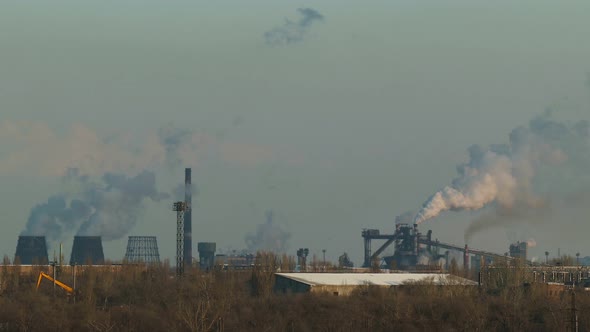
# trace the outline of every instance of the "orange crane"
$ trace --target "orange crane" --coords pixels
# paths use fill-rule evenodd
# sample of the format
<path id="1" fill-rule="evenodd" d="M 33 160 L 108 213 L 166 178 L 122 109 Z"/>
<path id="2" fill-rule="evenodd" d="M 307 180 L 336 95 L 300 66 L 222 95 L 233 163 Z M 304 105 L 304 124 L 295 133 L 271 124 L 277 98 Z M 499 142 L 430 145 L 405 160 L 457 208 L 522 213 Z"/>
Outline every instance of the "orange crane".
<path id="1" fill-rule="evenodd" d="M 40 272 L 38 279 L 37 286 L 37 290 L 39 289 L 42 279 L 45 278 L 51 281 L 55 284 L 56 284 L 65 290 L 69 294 L 73 294 L 75 290 L 71 287 L 55 279 L 49 275 L 43 272 Z"/>

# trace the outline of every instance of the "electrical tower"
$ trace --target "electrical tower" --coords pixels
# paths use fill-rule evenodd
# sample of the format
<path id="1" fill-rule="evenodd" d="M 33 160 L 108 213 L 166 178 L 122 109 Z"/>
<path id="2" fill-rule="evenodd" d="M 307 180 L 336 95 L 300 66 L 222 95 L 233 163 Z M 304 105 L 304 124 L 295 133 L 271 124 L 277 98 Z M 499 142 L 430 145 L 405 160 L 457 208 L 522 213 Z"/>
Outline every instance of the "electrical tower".
<path id="1" fill-rule="evenodd" d="M 184 214 L 188 207 L 186 202 L 179 201 L 173 204 L 173 211 L 177 211 L 177 232 L 176 263 L 176 268 L 177 276 L 180 277 L 183 275 L 184 271 Z"/>

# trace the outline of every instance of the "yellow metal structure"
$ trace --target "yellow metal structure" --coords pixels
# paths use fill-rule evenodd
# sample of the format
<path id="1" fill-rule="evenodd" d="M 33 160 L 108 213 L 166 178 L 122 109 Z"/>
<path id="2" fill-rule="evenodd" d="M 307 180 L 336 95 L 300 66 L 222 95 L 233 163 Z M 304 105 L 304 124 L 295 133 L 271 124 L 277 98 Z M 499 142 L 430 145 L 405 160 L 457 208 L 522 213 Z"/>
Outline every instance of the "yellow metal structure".
<path id="1" fill-rule="evenodd" d="M 49 275 L 43 272 L 40 272 L 38 279 L 37 285 L 37 289 L 39 289 L 42 279 L 45 278 L 49 280 L 62 288 L 67 292 L 72 295 L 74 292 L 73 288 L 55 279 Z"/>

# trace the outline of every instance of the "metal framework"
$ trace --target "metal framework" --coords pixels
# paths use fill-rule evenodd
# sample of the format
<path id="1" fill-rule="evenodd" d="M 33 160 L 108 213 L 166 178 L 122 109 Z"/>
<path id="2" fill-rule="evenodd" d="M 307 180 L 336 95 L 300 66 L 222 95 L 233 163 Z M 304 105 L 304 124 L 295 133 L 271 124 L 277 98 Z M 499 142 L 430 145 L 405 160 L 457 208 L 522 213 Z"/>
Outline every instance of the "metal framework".
<path id="1" fill-rule="evenodd" d="M 160 262 L 158 248 L 157 244 L 157 240 L 155 236 L 129 236 L 128 243 L 125 256 L 125 261 L 132 263 L 143 263 L 152 264 Z"/>
<path id="2" fill-rule="evenodd" d="M 486 251 L 469 248 L 466 244 L 464 247 L 437 241 L 439 240 L 432 240 L 432 232 L 428 231 L 427 235 L 425 236 L 418 232 L 415 224 L 413 229 L 408 225 L 404 225 L 396 229 L 395 234 L 382 234 L 376 229 L 363 229 L 362 234 L 364 242 L 364 267 L 370 267 L 374 259 L 379 259 L 379 255 L 393 243 L 395 242 L 395 249 L 397 252 L 401 240 L 402 245 L 408 241 L 406 249 L 411 249 L 417 257 L 418 245 L 425 245 L 430 252 L 433 248 L 437 253 L 440 248 L 462 252 L 464 257 L 464 266 L 468 267 L 470 262 L 470 255 L 476 255 L 492 259 L 501 259 L 512 260 L 516 258 Z M 374 252 L 372 252 L 371 244 L 371 240 L 388 240 L 383 244 Z M 403 232 L 404 230 L 409 232 Z"/>
<path id="3" fill-rule="evenodd" d="M 177 276 L 180 277 L 184 274 L 184 214 L 186 210 L 187 206 L 186 202 L 179 201 L 173 204 L 173 211 L 177 211 L 177 233 L 176 264 L 176 268 Z"/>

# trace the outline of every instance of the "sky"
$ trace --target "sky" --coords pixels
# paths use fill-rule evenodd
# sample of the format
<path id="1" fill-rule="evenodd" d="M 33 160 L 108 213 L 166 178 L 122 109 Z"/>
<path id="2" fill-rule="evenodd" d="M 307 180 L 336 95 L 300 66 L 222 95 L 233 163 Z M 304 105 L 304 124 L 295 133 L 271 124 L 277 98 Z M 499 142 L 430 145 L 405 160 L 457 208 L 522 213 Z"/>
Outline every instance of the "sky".
<path id="1" fill-rule="evenodd" d="M 25 230 L 33 208 L 58 195 L 68 201 L 81 196 L 100 212 L 97 227 L 118 218 L 128 223 L 103 244 L 108 259 L 122 259 L 128 235 L 157 235 L 161 257 L 175 261 L 175 213 L 170 209 L 186 167 L 192 167 L 196 192 L 193 210 L 193 241 L 215 242 L 221 250 L 240 250 L 266 219 L 266 211 L 273 210 L 273 224 L 285 233 L 290 254 L 303 247 L 332 261 L 346 251 L 357 265 L 362 264 L 362 228 L 377 228 L 391 233 L 396 215 L 419 209 L 427 198 L 457 177 L 456 166 L 468 160 L 467 148 L 473 144 L 507 143 L 510 131 L 551 109 L 555 118 L 567 124 L 590 119 L 590 45 L 587 41 L 589 3 L 585 1 L 404 1 L 234 1 L 66 1 L 5 1 L 0 4 L 0 238 L 0 253 L 13 257 L 18 235 Z M 534 227 L 529 223 L 502 223 L 471 236 L 471 247 L 503 253 L 512 241 L 535 238 L 537 244 L 529 256 L 543 256 L 543 252 L 590 255 L 584 234 L 590 229 L 587 211 L 581 208 Z M 467 227 L 481 216 L 472 212 L 447 212 L 420 225 L 442 241 L 463 245 Z M 66 257 L 79 224 L 63 226 L 50 248 L 63 241 Z M 140 190 L 130 180 L 141 174 L 153 184 Z M 125 217 L 109 212 L 113 206 L 128 213 Z M 73 181 L 65 175 L 73 168 L 78 169 Z"/>

